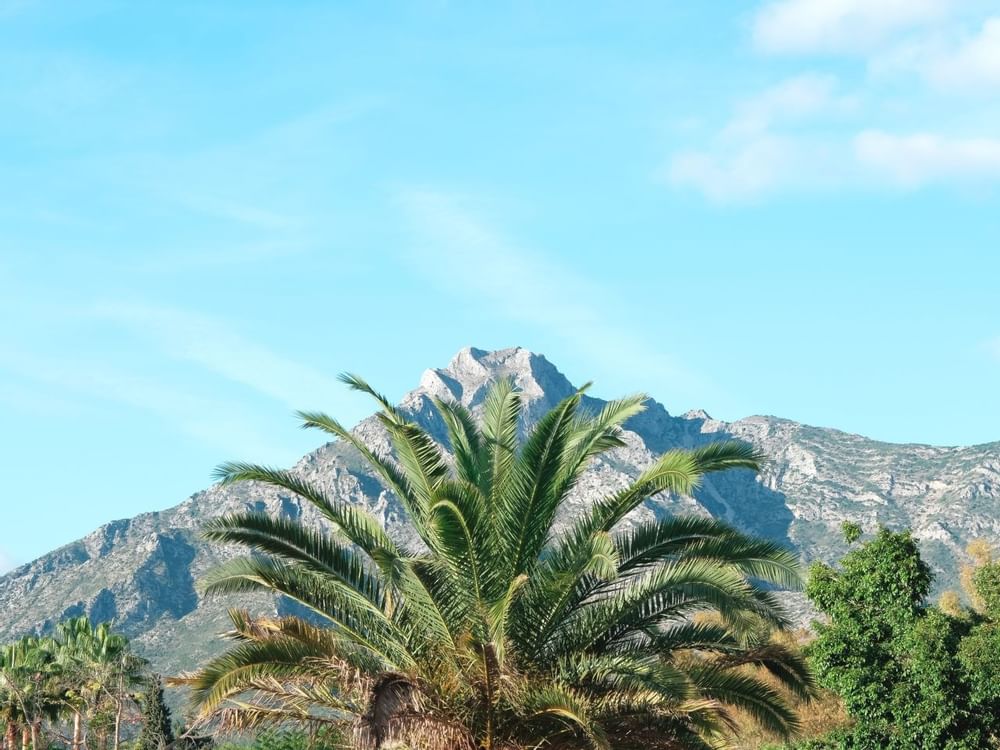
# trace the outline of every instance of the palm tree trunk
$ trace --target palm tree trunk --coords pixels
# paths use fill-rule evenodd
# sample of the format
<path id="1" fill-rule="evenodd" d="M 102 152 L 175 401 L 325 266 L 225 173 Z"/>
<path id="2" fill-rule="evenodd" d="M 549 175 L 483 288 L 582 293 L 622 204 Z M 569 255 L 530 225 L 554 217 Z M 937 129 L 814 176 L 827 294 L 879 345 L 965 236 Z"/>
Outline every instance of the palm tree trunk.
<path id="1" fill-rule="evenodd" d="M 16 750 L 17 728 L 17 724 L 11 719 L 6 726 L 5 739 L 5 750 Z"/>
<path id="2" fill-rule="evenodd" d="M 114 724 L 113 741 L 113 750 L 119 750 L 120 736 L 120 731 L 123 709 L 123 701 L 120 696 L 116 700 L 116 711 Z"/>
<path id="3" fill-rule="evenodd" d="M 22 727 L 21 739 L 22 741 L 22 750 L 29 750 L 30 745 L 31 741 L 31 729 L 27 724 Z"/>
<path id="4" fill-rule="evenodd" d="M 73 729 L 72 750 L 80 750 L 81 744 L 81 716 L 79 711 L 75 711 L 73 718 Z"/>
<path id="5" fill-rule="evenodd" d="M 119 750 L 120 736 L 120 731 L 124 705 L 125 683 L 124 669 L 119 672 L 119 681 L 117 694 L 115 695 L 116 711 L 114 724 L 113 745 L 113 750 Z"/>

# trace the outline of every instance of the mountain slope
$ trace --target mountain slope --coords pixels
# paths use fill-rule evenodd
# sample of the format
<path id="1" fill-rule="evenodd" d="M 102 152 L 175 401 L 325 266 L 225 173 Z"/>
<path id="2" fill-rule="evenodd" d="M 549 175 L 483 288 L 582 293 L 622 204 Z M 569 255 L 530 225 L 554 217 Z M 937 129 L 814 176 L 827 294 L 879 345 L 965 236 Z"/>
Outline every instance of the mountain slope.
<path id="1" fill-rule="evenodd" d="M 598 496 L 625 484 L 662 452 L 676 446 L 690 447 L 719 439 L 735 438 L 751 442 L 770 456 L 771 462 L 758 478 L 742 470 L 712 477 L 691 497 L 654 497 L 636 517 L 680 512 L 709 513 L 797 548 L 805 559 L 835 560 L 843 551 L 838 525 L 847 518 L 871 528 L 880 523 L 895 527 L 913 527 L 930 562 L 942 572 L 941 585 L 950 585 L 964 544 L 977 536 L 1000 542 L 1000 443 L 961 448 L 885 444 L 834 430 L 811 427 L 772 417 L 751 417 L 727 424 L 698 411 L 672 417 L 659 403 L 651 402 L 647 411 L 627 423 L 626 444 L 595 464 L 581 481 L 566 512 L 570 514 Z M 191 667 L 218 647 L 217 633 L 225 628 L 225 607 L 237 604 L 261 610 L 282 608 L 281 603 L 260 596 L 254 601 L 204 601 L 197 592 L 197 579 L 231 552 L 202 543 L 198 532 L 206 519 L 251 507 L 307 520 L 315 517 L 311 507 L 275 490 L 256 486 L 212 487 L 167 510 L 107 524 L 85 538 L 0 577 L 0 640 L 33 630 L 47 630 L 65 616 L 85 613 L 98 620 L 111 619 L 138 644 L 157 669 L 169 673 Z M 511 375 L 525 394 L 527 425 L 575 388 L 543 357 L 518 348 L 489 352 L 465 348 L 444 368 L 425 372 L 418 387 L 403 399 L 401 407 L 437 435 L 443 434 L 431 407 L 430 396 L 456 399 L 475 409 L 480 406 L 490 380 Z M 294 468 L 332 494 L 370 507 L 387 526 L 402 534 L 408 533 L 395 500 L 347 447 L 330 443 L 306 455 Z M 367 441 L 389 447 L 376 420 L 369 417 L 355 428 Z M 603 402 L 587 399 L 595 409 Z"/>

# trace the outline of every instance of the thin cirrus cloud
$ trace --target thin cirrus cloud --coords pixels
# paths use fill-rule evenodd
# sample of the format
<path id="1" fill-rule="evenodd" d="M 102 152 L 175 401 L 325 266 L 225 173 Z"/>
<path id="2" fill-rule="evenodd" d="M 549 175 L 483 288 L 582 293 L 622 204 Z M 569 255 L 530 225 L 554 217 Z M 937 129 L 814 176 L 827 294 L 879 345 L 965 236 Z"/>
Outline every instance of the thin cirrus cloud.
<path id="1" fill-rule="evenodd" d="M 930 23 L 944 17 L 954 3 L 948 0 L 776 0 L 763 5 L 753 19 L 753 40 L 757 49 L 767 53 L 812 54 L 862 53 L 871 50 L 895 33 Z"/>
<path id="2" fill-rule="evenodd" d="M 328 403 L 332 396 L 343 390 L 337 381 L 313 368 L 279 354 L 245 337 L 221 321 L 210 316 L 177 309 L 141 304 L 107 303 L 95 306 L 91 312 L 94 317 L 131 331 L 150 341 L 171 359 L 193 363 L 218 376 L 242 385 L 292 408 L 300 408 L 305 404 Z"/>
<path id="3" fill-rule="evenodd" d="M 17 378 L 18 388 L 28 394 L 45 392 L 61 396 L 79 394 L 136 409 L 207 445 L 247 455 L 294 459 L 264 431 L 263 426 L 249 415 L 240 399 L 219 395 L 223 392 L 209 384 L 200 390 L 183 387 L 162 376 L 160 372 L 140 371 L 133 362 L 140 347 L 150 348 L 165 361 L 215 376 L 225 383 L 237 383 L 266 398 L 292 408 L 327 405 L 342 397 L 343 387 L 335 379 L 244 336 L 222 320 L 206 315 L 173 308 L 114 302 L 76 309 L 76 319 L 99 326 L 105 334 L 131 336 L 127 360 L 104 353 L 75 359 L 37 355 L 9 346 L 0 353 L 0 371 Z"/>
<path id="4" fill-rule="evenodd" d="M 103 358 L 97 359 L 70 359 L 64 356 L 49 358 L 14 349 L 6 349 L 0 356 L 0 370 L 17 376 L 30 385 L 24 392 L 50 391 L 74 405 L 80 402 L 74 395 L 83 394 L 89 398 L 120 404 L 147 414 L 178 431 L 209 445 L 249 455 L 283 455 L 273 442 L 254 422 L 243 415 L 238 403 L 198 394 L 166 382 L 159 378 L 141 374 Z"/>
<path id="5" fill-rule="evenodd" d="M 484 305 L 490 313 L 546 330 L 586 359 L 604 366 L 606 372 L 629 371 L 646 373 L 650 378 L 673 386 L 674 392 L 698 401 L 715 387 L 704 377 L 688 370 L 654 343 L 637 335 L 627 321 L 608 314 L 608 310 L 627 310 L 627 305 L 616 299 L 612 291 L 539 253 L 516 246 L 472 211 L 462 197 L 430 189 L 410 188 L 398 192 L 399 203 L 413 226 L 416 240 L 408 258 L 418 270 L 433 269 L 430 278 L 448 293 L 461 295 L 471 304 Z M 595 298 L 605 301 L 599 307 L 591 303 Z"/>

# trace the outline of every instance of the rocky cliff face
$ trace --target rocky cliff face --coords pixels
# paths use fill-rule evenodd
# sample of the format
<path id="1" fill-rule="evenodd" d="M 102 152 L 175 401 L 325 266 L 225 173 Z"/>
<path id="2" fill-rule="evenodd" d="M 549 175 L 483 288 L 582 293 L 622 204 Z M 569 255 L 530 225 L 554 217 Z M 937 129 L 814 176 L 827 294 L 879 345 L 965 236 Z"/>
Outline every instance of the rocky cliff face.
<path id="1" fill-rule="evenodd" d="M 665 450 L 727 438 L 745 439 L 764 451 L 772 461 L 758 477 L 742 470 L 712 477 L 691 497 L 660 496 L 649 501 L 636 517 L 675 513 L 702 513 L 721 517 L 746 530 L 773 538 L 797 549 L 805 560 L 834 560 L 844 551 L 838 525 L 848 518 L 873 529 L 877 524 L 913 528 L 943 585 L 951 585 L 965 543 L 976 536 L 1000 543 L 1000 443 L 961 448 L 885 444 L 834 430 L 816 428 L 773 417 L 750 417 L 729 424 L 698 411 L 672 417 L 661 404 L 654 402 L 627 425 L 626 444 L 591 467 L 564 512 L 570 515 L 602 494 L 622 486 Z M 85 538 L 0 577 L 0 639 L 49 628 L 65 616 L 85 613 L 97 620 L 112 620 L 139 645 L 158 670 L 168 673 L 192 667 L 219 647 L 217 634 L 225 628 L 225 609 L 235 604 L 260 611 L 280 609 L 281 604 L 266 597 L 241 601 L 204 600 L 196 585 L 202 575 L 233 552 L 201 542 L 198 531 L 206 519 L 249 508 L 318 522 L 311 508 L 294 497 L 260 486 L 216 487 L 195 494 L 171 510 L 107 524 Z M 425 371 L 418 387 L 403 399 L 401 406 L 436 435 L 443 433 L 431 407 L 431 396 L 457 400 L 475 409 L 481 406 L 489 381 L 511 375 L 525 394 L 527 426 L 575 388 L 547 359 L 520 348 L 489 352 L 465 348 L 445 368 Z M 408 534 L 397 503 L 350 450 L 331 442 L 306 455 L 294 469 L 332 494 L 367 506 L 395 533 Z M 367 442 L 388 446 L 376 420 L 369 418 L 355 428 Z M 589 398 L 590 406 L 600 408 L 601 401 Z"/>

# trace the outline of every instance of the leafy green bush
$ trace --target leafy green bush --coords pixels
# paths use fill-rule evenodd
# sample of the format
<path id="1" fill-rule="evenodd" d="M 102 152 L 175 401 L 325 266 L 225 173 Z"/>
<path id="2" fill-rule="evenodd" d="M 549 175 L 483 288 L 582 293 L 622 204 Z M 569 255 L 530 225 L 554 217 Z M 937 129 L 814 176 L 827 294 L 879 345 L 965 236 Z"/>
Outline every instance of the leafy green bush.
<path id="1" fill-rule="evenodd" d="M 818 637 L 807 651 L 820 683 L 840 695 L 855 725 L 840 736 L 798 745 L 799 750 L 830 748 L 857 750 L 971 750 L 995 747 L 1000 735 L 1000 623 L 990 620 L 1000 612 L 1000 565 L 981 566 L 974 577 L 979 596 L 986 604 L 983 615 L 965 611 L 955 617 L 925 603 L 931 582 L 930 572 L 909 532 L 895 533 L 882 529 L 874 537 L 845 556 L 839 568 L 814 564 L 806 593 L 829 620 L 816 626 Z"/>

